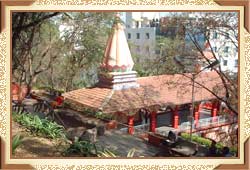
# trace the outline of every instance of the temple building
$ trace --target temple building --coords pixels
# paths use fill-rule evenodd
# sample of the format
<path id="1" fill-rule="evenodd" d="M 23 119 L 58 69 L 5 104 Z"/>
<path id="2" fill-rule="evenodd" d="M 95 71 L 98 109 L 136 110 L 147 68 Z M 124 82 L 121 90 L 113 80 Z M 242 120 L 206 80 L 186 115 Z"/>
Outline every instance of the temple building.
<path id="1" fill-rule="evenodd" d="M 195 109 L 193 109 L 194 113 L 194 119 L 199 120 L 199 112 L 202 102 L 207 101 L 213 102 L 211 116 L 216 117 L 219 104 L 216 98 L 209 90 L 215 92 L 218 96 L 223 97 L 224 93 L 223 85 L 217 72 L 213 71 L 207 72 L 201 72 L 195 76 L 195 83 L 193 83 L 192 74 L 193 73 L 169 75 L 164 75 L 144 77 L 137 77 L 137 72 L 132 70 L 134 64 L 127 41 L 123 25 L 119 22 L 115 22 L 113 26 L 113 30 L 108 40 L 102 64 L 100 66 L 99 81 L 93 88 L 84 88 L 64 93 L 65 101 L 72 108 L 81 111 L 88 109 L 96 111 L 100 111 L 106 114 L 111 114 L 119 122 L 128 124 L 128 132 L 132 134 L 133 130 L 134 122 L 141 121 L 139 112 L 143 109 L 149 112 L 150 131 L 154 132 L 157 125 L 157 116 L 161 108 L 171 108 L 172 112 L 172 128 L 178 128 L 179 122 L 179 108 L 185 105 L 191 105 L 192 101 L 192 94 L 194 94 Z M 118 21 L 120 16 L 115 16 Z M 191 92 L 193 88 L 194 93 Z"/>

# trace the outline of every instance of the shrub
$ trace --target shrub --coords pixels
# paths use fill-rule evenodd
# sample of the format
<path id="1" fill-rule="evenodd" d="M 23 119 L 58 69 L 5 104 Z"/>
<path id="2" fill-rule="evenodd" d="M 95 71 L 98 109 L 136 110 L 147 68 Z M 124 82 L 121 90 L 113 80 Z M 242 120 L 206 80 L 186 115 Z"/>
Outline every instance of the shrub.
<path id="1" fill-rule="evenodd" d="M 192 141 L 199 143 L 199 144 L 204 145 L 208 147 L 210 146 L 212 142 L 211 141 L 211 140 L 197 136 L 198 135 L 192 135 Z M 181 137 L 187 140 L 188 139 L 190 139 L 190 134 L 186 133 L 181 133 Z"/>
<path id="2" fill-rule="evenodd" d="M 64 153 L 66 155 L 73 154 L 71 153 L 75 154 L 79 154 L 83 156 L 96 156 L 97 154 L 97 149 L 95 144 L 90 142 L 90 141 L 79 140 L 79 138 L 76 138 L 74 142 L 69 146 Z"/>
<path id="3" fill-rule="evenodd" d="M 15 121 L 26 127 L 28 129 L 33 133 L 34 133 L 37 135 L 46 137 L 54 139 L 57 138 L 66 138 L 65 134 L 64 127 L 54 122 L 52 122 L 45 118 L 46 119 L 42 119 L 40 118 L 36 115 L 32 115 L 27 113 L 19 114 L 13 112 L 13 117 L 14 121 Z"/>
<path id="4" fill-rule="evenodd" d="M 237 147 L 230 147 L 230 152 L 235 155 L 236 155 L 237 151 L 238 151 Z"/>
<path id="5" fill-rule="evenodd" d="M 118 155 L 112 151 L 110 151 L 110 150 L 105 148 L 105 149 L 102 150 L 104 151 L 98 151 L 98 157 L 118 157 Z M 127 157 L 134 157 L 134 154 L 136 150 L 137 149 L 133 148 L 129 150 L 127 154 Z"/>
<path id="6" fill-rule="evenodd" d="M 15 154 L 15 151 L 18 146 L 20 146 L 20 145 L 23 141 L 23 137 L 19 134 L 18 134 L 14 136 L 12 140 L 12 154 Z"/>
<path id="7" fill-rule="evenodd" d="M 181 133 L 181 137 L 185 139 L 190 139 L 190 134 L 186 133 Z"/>
<path id="8" fill-rule="evenodd" d="M 113 120 L 114 119 L 112 114 L 106 114 L 100 111 L 94 111 L 89 109 L 85 109 L 84 112 L 86 114 L 90 116 L 94 117 L 98 119 L 105 120 Z"/>
<path id="9" fill-rule="evenodd" d="M 55 95 L 59 93 L 64 93 L 64 90 L 62 89 L 57 89 L 50 86 L 38 86 L 33 88 L 36 88 L 34 89 L 45 90 L 45 91 L 50 93 L 54 95 Z"/>
<path id="10" fill-rule="evenodd" d="M 209 139 L 204 138 L 196 135 L 192 135 L 192 141 L 196 142 L 202 145 L 205 145 L 206 147 L 210 147 L 212 143 L 213 142 Z M 220 142 L 217 142 L 219 143 L 215 143 L 217 144 L 215 145 L 219 152 L 221 152 L 222 148 L 223 150 L 224 145 Z M 190 134 L 186 133 L 181 133 L 181 137 L 184 139 L 189 140 L 190 138 Z M 231 153 L 236 154 L 237 152 L 237 148 L 235 147 L 231 147 L 230 150 Z"/>
<path id="11" fill-rule="evenodd" d="M 224 147 L 222 143 L 218 142 L 217 144 L 216 142 L 216 148 L 220 150 Z"/>

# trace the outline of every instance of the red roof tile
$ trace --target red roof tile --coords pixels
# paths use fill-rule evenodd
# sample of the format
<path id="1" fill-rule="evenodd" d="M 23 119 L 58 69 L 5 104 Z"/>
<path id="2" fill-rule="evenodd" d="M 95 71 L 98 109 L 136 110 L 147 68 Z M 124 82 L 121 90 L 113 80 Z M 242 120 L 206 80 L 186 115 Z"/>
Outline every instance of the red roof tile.
<path id="1" fill-rule="evenodd" d="M 157 106 L 178 105 L 191 103 L 192 89 L 192 82 L 190 78 L 193 75 L 189 74 L 185 74 L 185 76 L 180 74 L 173 75 L 165 75 L 145 77 L 138 78 L 137 82 L 140 84 L 140 88 L 134 88 L 123 90 L 114 90 L 106 88 L 94 87 L 96 88 L 86 88 L 75 90 L 70 92 L 64 93 L 65 100 L 71 102 L 71 104 L 79 104 L 84 107 L 88 107 L 96 109 L 101 110 L 106 113 L 121 112 L 138 109 L 145 107 Z M 195 80 L 209 89 L 213 91 L 217 89 L 219 92 L 218 96 L 223 96 L 224 90 L 220 89 L 222 84 L 218 74 L 215 72 L 204 72 L 199 74 Z M 195 101 L 209 100 L 215 98 L 212 94 L 205 89 L 195 83 Z"/>

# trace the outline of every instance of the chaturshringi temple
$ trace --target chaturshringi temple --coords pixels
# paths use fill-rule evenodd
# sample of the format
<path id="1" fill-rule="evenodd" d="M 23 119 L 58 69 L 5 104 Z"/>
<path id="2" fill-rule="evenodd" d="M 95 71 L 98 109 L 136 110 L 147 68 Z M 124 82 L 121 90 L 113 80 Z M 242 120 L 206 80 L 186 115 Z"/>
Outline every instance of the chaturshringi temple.
<path id="1" fill-rule="evenodd" d="M 63 94 L 65 98 L 65 102 L 73 108 L 77 110 L 91 109 L 95 111 L 100 111 L 106 114 L 112 114 L 117 121 L 128 125 L 128 132 L 132 134 L 133 130 L 134 122 L 139 120 L 140 118 L 139 112 L 143 109 L 148 110 L 150 121 L 150 131 L 154 132 L 157 125 L 157 117 L 159 109 L 168 107 L 172 109 L 173 128 L 178 128 L 179 122 L 179 114 L 178 109 L 184 105 L 191 105 L 192 101 L 192 90 L 193 84 L 192 77 L 192 73 L 143 77 L 137 77 L 137 73 L 133 69 L 134 64 L 126 38 L 122 23 L 116 22 L 113 26 L 113 30 L 108 40 L 102 64 L 100 66 L 99 81 L 93 88 L 84 88 L 68 92 Z M 214 95 L 210 91 L 218 90 L 217 95 L 223 98 L 224 92 L 223 88 L 221 90 L 222 82 L 216 71 L 210 71 L 208 72 L 201 72 L 196 76 L 194 86 L 194 99 L 195 105 L 193 118 L 198 121 L 199 117 L 199 111 L 204 101 L 208 101 L 212 102 L 211 117 L 216 117 L 219 104 Z"/>

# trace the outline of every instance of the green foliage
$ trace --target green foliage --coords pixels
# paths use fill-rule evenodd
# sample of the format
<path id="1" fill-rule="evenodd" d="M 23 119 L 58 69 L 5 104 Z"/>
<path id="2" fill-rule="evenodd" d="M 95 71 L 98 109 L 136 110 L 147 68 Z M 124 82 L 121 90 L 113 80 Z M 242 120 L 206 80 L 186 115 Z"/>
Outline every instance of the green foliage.
<path id="1" fill-rule="evenodd" d="M 113 116 L 110 114 L 104 114 L 103 112 L 99 111 L 97 112 L 95 112 L 94 115 L 96 118 L 104 120 L 113 120 Z"/>
<path id="2" fill-rule="evenodd" d="M 212 143 L 212 141 L 208 139 L 201 137 L 200 137 L 196 135 L 192 135 L 192 141 L 196 142 L 202 145 L 205 145 L 206 147 L 210 147 Z M 190 134 L 186 133 L 181 133 L 181 137 L 187 140 L 191 139 L 190 138 Z"/>
<path id="3" fill-rule="evenodd" d="M 26 82 L 29 86 L 33 84 L 36 80 L 36 76 L 49 68 L 55 55 L 56 55 L 58 51 L 55 47 L 59 42 L 55 43 L 59 38 L 59 31 L 51 18 L 60 14 L 57 12 L 53 13 L 25 12 L 15 12 L 12 19 L 13 23 L 12 28 L 13 26 L 12 35 L 13 53 L 12 68 L 13 78 L 20 82 Z M 51 48 L 55 48 L 53 50 L 50 51 Z"/>
<path id="4" fill-rule="evenodd" d="M 12 154 L 15 154 L 15 151 L 18 146 L 20 146 L 23 141 L 23 137 L 19 134 L 15 135 L 12 139 Z"/>
<path id="5" fill-rule="evenodd" d="M 196 135 L 192 135 L 192 141 L 197 142 L 199 144 L 207 146 L 205 147 L 210 147 L 212 143 L 212 141 L 208 139 L 201 137 L 200 137 Z M 219 154 L 221 152 L 224 146 L 221 142 L 217 142 L 215 146 L 218 150 Z M 181 137 L 184 139 L 189 140 L 190 138 L 190 134 L 186 133 L 181 133 Z M 237 147 L 230 147 L 230 152 L 234 154 L 238 153 L 237 152 Z"/>
<path id="6" fill-rule="evenodd" d="M 13 112 L 13 117 L 14 121 L 15 121 L 26 127 L 28 129 L 33 133 L 39 136 L 42 136 L 54 139 L 59 138 L 66 138 L 65 135 L 64 127 L 54 122 L 52 122 L 46 119 L 41 119 L 36 115 L 32 115 L 27 113 L 19 114 Z"/>
<path id="7" fill-rule="evenodd" d="M 138 76 L 142 77 L 155 75 L 168 74 L 173 74 L 182 72 L 183 70 L 177 66 L 176 62 L 174 61 L 174 57 L 181 55 L 183 52 L 183 40 L 177 38 L 173 39 L 162 36 L 158 36 L 157 35 L 156 40 L 155 54 L 153 53 L 149 55 L 151 56 L 146 56 L 141 54 L 137 54 L 134 50 L 131 50 L 133 58 L 135 62 L 134 69 L 138 74 Z M 133 43 L 128 44 L 130 45 L 131 49 L 135 49 L 136 47 Z"/>
<path id="8" fill-rule="evenodd" d="M 136 150 L 137 149 L 133 148 L 131 149 L 130 149 L 127 155 L 127 157 L 133 157 Z"/>
<path id="9" fill-rule="evenodd" d="M 230 152 L 235 155 L 236 155 L 237 151 L 238 153 L 238 148 L 233 146 L 234 147 L 230 147 Z"/>
<path id="10" fill-rule="evenodd" d="M 96 156 L 97 154 L 97 149 L 95 144 L 90 142 L 91 141 L 87 141 L 79 140 L 79 138 L 75 138 L 75 140 L 65 152 L 64 154 L 66 155 L 75 154 L 80 154 L 82 156 Z"/>
<path id="11" fill-rule="evenodd" d="M 181 133 L 181 137 L 185 139 L 190 139 L 190 134 L 186 133 Z"/>
<path id="12" fill-rule="evenodd" d="M 215 143 L 217 144 L 215 145 L 218 150 L 220 150 L 224 147 L 222 143 L 218 142 L 219 143 Z"/>
<path id="13" fill-rule="evenodd" d="M 110 151 L 110 150 L 105 148 L 105 149 L 102 150 L 104 151 L 98 151 L 98 152 L 97 156 L 100 157 L 120 157 L 112 151 Z M 128 153 L 127 152 L 127 157 L 133 157 L 136 150 L 137 149 L 134 148 L 130 149 Z"/>
<path id="14" fill-rule="evenodd" d="M 103 151 L 98 151 L 98 155 L 96 156 L 101 157 L 117 157 L 117 155 L 113 152 L 108 149 L 104 148 L 106 149 L 103 149 Z"/>
<path id="15" fill-rule="evenodd" d="M 114 120 L 114 116 L 112 114 L 108 114 L 104 113 L 101 111 L 97 111 L 87 108 L 85 108 L 82 113 L 87 115 L 93 117 L 103 120 Z"/>
<path id="16" fill-rule="evenodd" d="M 13 78 L 17 81 L 26 81 L 26 83 L 32 86 L 47 86 L 67 91 L 81 87 L 92 86 L 96 81 L 97 77 L 96 73 L 103 56 L 107 39 L 110 32 L 114 17 L 114 12 L 70 12 L 58 13 L 38 12 L 34 13 L 24 12 L 22 13 L 13 13 L 13 68 L 12 66 Z M 84 47 L 79 50 L 75 47 Z M 28 27 L 22 27 L 27 25 L 32 25 Z M 17 29 L 21 27 L 24 29 Z"/>
<path id="17" fill-rule="evenodd" d="M 34 88 L 41 90 L 44 90 L 51 93 L 58 93 L 56 92 L 64 93 L 64 90 L 62 89 L 58 89 L 54 88 L 51 86 L 38 86 Z"/>

